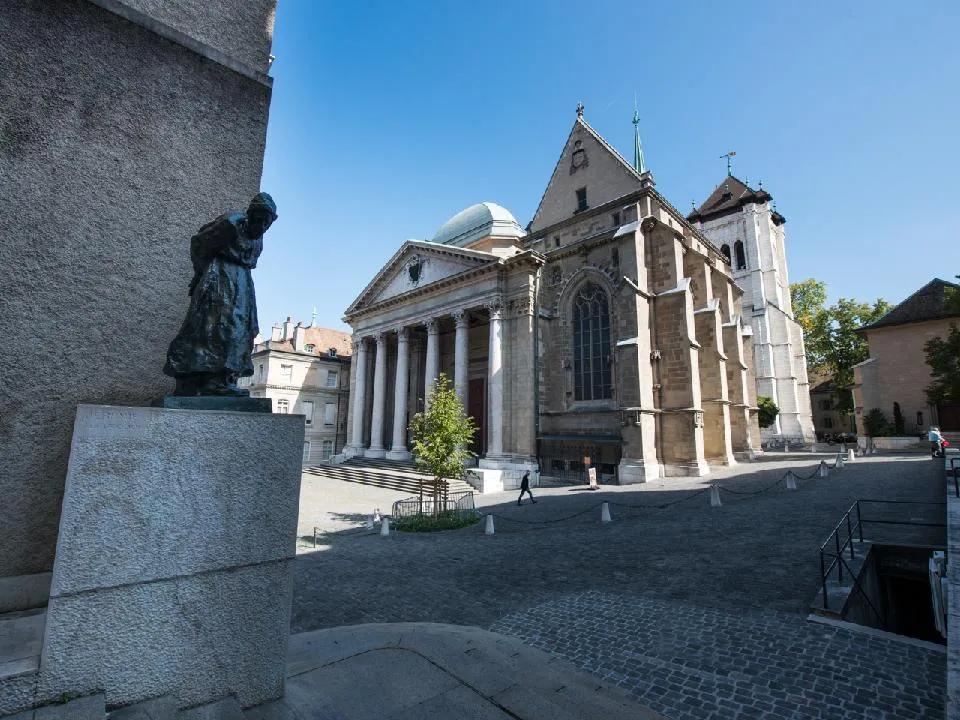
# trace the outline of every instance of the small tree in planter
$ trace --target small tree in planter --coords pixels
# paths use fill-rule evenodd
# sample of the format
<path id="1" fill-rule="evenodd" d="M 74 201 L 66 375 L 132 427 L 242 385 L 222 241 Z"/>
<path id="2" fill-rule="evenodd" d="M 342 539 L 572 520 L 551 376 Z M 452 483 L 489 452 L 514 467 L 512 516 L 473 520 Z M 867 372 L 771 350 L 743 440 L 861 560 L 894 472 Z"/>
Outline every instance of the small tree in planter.
<path id="1" fill-rule="evenodd" d="M 417 466 L 434 476 L 432 488 L 434 515 L 439 515 L 441 493 L 446 499 L 447 489 L 446 478 L 461 478 L 465 471 L 465 461 L 476 454 L 467 449 L 474 436 L 476 428 L 473 418 L 468 415 L 446 376 L 441 373 L 430 389 L 428 397 L 428 410 L 414 415 L 410 426 L 413 433 L 413 452 Z M 423 510 L 423 485 L 421 481 L 420 492 L 420 514 Z"/>
<path id="2" fill-rule="evenodd" d="M 877 408 L 872 408 L 866 416 L 863 421 L 864 428 L 867 434 L 872 437 L 888 437 L 893 435 L 894 431 L 894 427 L 885 417 L 881 409 Z"/>
<path id="3" fill-rule="evenodd" d="M 772 398 L 764 396 L 757 397 L 758 409 L 758 421 L 761 428 L 765 428 L 770 426 L 774 423 L 779 412 L 779 408 L 774 402 Z"/>

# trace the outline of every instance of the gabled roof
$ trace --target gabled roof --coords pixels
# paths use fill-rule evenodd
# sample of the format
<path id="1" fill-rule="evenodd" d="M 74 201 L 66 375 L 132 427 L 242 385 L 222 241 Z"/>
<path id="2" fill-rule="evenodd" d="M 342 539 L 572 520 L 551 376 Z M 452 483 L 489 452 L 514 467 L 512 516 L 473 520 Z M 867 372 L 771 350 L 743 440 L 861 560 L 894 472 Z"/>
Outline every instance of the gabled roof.
<path id="1" fill-rule="evenodd" d="M 946 302 L 948 291 L 960 293 L 960 285 L 950 282 L 935 278 L 911 295 L 873 323 L 860 328 L 861 331 L 870 330 L 883 327 L 913 323 L 960 316 L 960 311 L 950 309 Z"/>
<path id="2" fill-rule="evenodd" d="M 544 204 L 556 182 L 562 178 L 569 177 L 569 173 L 565 172 L 561 165 L 573 140 L 578 131 L 583 131 L 599 145 L 601 151 L 611 159 L 616 169 L 625 173 L 621 178 L 631 185 L 631 189 L 639 189 L 643 181 L 649 181 L 652 185 L 652 179 L 649 173 L 640 173 L 581 116 L 578 116 L 575 121 L 561 151 L 552 173 L 535 212 L 528 226 L 528 230 L 536 225 L 544 208 Z M 610 197 L 601 200 L 599 204 L 616 198 Z"/>
<path id="3" fill-rule="evenodd" d="M 720 183 L 706 200 L 695 210 L 686 217 L 691 222 L 701 222 L 737 212 L 746 205 L 752 203 L 757 204 L 772 201 L 772 196 L 763 189 L 755 190 L 734 176 L 729 175 Z M 774 222 L 779 225 L 786 221 L 783 217 L 774 211 Z"/>
<path id="4" fill-rule="evenodd" d="M 423 255 L 450 259 L 463 266 L 462 272 L 468 272 L 489 265 L 496 265 L 501 263 L 502 258 L 492 253 L 425 241 L 407 240 L 390 259 L 384 264 L 376 275 L 347 309 L 344 317 L 347 318 L 360 310 L 377 304 L 379 294 L 402 272 L 406 262 L 412 260 L 415 255 Z M 434 280 L 426 280 L 421 287 L 428 287 Z"/>

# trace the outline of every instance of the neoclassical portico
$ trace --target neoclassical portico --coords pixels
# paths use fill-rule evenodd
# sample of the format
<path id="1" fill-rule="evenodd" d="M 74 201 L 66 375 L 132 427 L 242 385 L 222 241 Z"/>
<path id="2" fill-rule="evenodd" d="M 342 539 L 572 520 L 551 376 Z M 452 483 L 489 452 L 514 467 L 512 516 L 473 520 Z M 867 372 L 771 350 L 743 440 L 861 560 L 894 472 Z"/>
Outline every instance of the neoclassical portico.
<path id="1" fill-rule="evenodd" d="M 534 359 L 533 300 L 537 275 L 544 259 L 535 252 L 519 250 L 513 243 L 523 233 L 514 221 L 512 226 L 487 222 L 481 244 L 488 250 L 476 250 L 477 240 L 455 223 L 447 232 L 475 246 L 468 249 L 453 243 L 407 241 L 347 311 L 344 319 L 354 327 L 354 354 L 348 443 L 344 456 L 411 460 L 408 427 L 413 414 L 425 409 L 431 387 L 440 373 L 446 375 L 479 430 L 471 448 L 479 458 L 470 480 L 493 489 L 516 486 L 524 471 L 537 469 L 534 407 L 527 396 L 522 403 L 509 403 L 510 396 L 529 392 L 536 369 Z M 480 220 L 489 220 L 487 207 L 482 208 Z M 478 217 L 471 217 L 464 223 L 476 225 Z"/>
<path id="2" fill-rule="evenodd" d="M 397 460 L 411 460 L 407 435 L 410 409 L 427 409 L 430 389 L 440 372 L 441 325 L 452 324 L 454 329 L 452 375 L 455 391 L 465 407 L 470 407 L 469 384 L 471 369 L 469 326 L 472 318 L 481 331 L 484 315 L 486 319 L 488 349 L 485 376 L 486 397 L 473 405 L 487 407 L 483 424 L 488 430 L 487 437 L 480 439 L 485 461 L 503 457 L 503 366 L 502 301 L 497 295 L 483 300 L 483 304 L 428 318 L 419 323 L 382 330 L 366 335 L 355 334 L 354 341 L 357 367 L 351 404 L 352 436 L 346 455 Z M 426 335 L 425 350 L 414 367 L 422 365 L 423 377 L 411 384 L 410 335 Z M 368 399 L 368 368 L 372 358 L 373 368 L 372 396 Z M 393 410 L 391 420 L 387 419 L 388 393 Z M 387 365 L 394 369 L 392 383 L 387 381 Z"/>

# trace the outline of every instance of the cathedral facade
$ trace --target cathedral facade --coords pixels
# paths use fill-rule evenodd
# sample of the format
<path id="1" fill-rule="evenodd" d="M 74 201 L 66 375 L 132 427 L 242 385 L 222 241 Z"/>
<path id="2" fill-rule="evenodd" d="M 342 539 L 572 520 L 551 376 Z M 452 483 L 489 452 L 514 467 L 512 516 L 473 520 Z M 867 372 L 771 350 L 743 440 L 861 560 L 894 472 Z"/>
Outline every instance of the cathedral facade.
<path id="1" fill-rule="evenodd" d="M 355 331 L 346 457 L 409 459 L 408 421 L 423 407 L 429 386 L 441 372 L 449 378 L 478 428 L 472 448 L 480 460 L 468 479 L 484 492 L 516 487 L 526 470 L 557 476 L 581 473 L 588 464 L 606 478 L 626 484 L 667 476 L 705 475 L 712 465 L 730 465 L 759 451 L 753 359 L 754 330 L 743 319 L 743 293 L 723 252 L 660 195 L 643 163 L 638 141 L 633 165 L 620 156 L 579 113 L 531 223 L 524 230 L 507 210 L 492 203 L 479 203 L 455 215 L 428 241 L 406 241 L 346 311 L 344 319 Z"/>

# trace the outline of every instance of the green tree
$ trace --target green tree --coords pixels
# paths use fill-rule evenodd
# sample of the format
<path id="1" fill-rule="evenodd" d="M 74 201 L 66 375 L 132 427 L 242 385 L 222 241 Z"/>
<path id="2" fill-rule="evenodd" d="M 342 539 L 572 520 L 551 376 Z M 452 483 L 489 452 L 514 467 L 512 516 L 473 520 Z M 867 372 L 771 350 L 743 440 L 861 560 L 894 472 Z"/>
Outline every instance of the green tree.
<path id="1" fill-rule="evenodd" d="M 413 418 L 410 425 L 413 435 L 412 451 L 417 465 L 433 477 L 432 489 L 434 514 L 439 516 L 441 495 L 445 500 L 448 484 L 445 479 L 462 477 L 465 471 L 464 462 L 475 454 L 467 449 L 476 430 L 473 418 L 468 415 L 446 376 L 441 373 L 431 387 L 428 396 L 428 407 L 425 412 L 417 413 Z M 423 501 L 423 482 L 420 484 L 420 509 L 422 515 Z"/>
<path id="2" fill-rule="evenodd" d="M 927 364 L 930 368 L 932 381 L 925 389 L 928 402 L 932 405 L 960 402 L 960 329 L 955 325 L 951 325 L 950 330 L 945 338 L 933 338 L 926 342 L 924 346 Z"/>
<path id="3" fill-rule="evenodd" d="M 760 395 L 757 399 L 759 411 L 758 414 L 758 421 L 761 428 L 765 428 L 770 426 L 774 423 L 779 412 L 779 408 L 775 403 L 772 398 Z"/>
<path id="4" fill-rule="evenodd" d="M 873 408 L 864 416 L 863 423 L 864 428 L 867 434 L 872 437 L 888 437 L 893 435 L 895 431 L 894 426 L 886 418 L 881 409 L 877 408 Z"/>
<path id="5" fill-rule="evenodd" d="M 893 307 L 881 298 L 871 304 L 841 297 L 833 306 L 826 307 L 826 287 L 824 283 L 810 279 L 791 285 L 791 298 L 794 303 L 795 317 L 803 329 L 808 368 L 831 376 L 839 387 L 851 386 L 853 379 L 853 366 L 869 358 L 869 348 L 865 337 L 858 333 L 858 329 L 877 320 Z M 848 397 L 847 402 L 841 401 L 841 406 L 853 404 Z"/>

